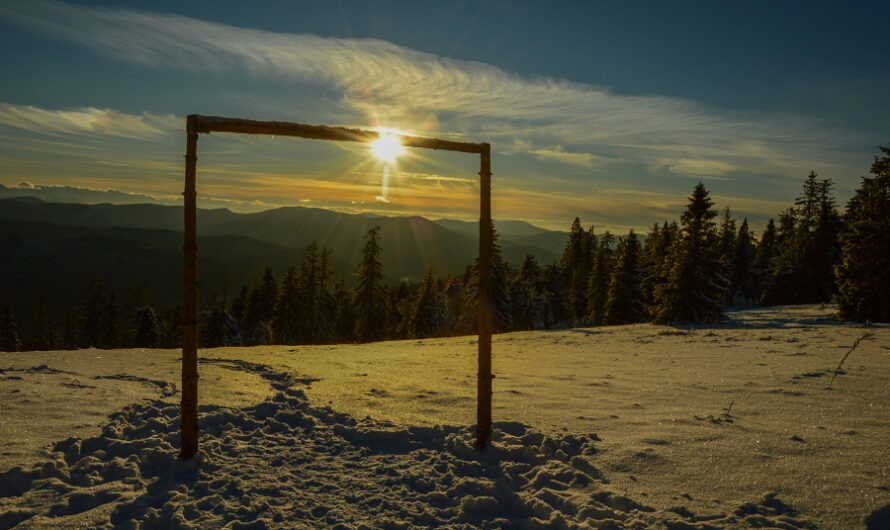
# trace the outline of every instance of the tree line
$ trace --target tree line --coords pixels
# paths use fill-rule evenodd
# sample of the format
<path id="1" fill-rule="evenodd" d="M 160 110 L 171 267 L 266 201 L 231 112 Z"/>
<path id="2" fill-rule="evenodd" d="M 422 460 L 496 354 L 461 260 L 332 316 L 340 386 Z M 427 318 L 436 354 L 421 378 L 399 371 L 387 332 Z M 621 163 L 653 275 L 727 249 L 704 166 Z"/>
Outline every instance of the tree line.
<path id="1" fill-rule="evenodd" d="M 813 172 L 806 177 L 801 194 L 792 206 L 770 219 L 759 238 L 748 228 L 747 219 L 736 220 L 728 207 L 718 212 L 703 183 L 696 184 L 679 219 L 651 225 L 642 244 L 633 230 L 621 237 L 584 228 L 576 217 L 560 260 L 541 266 L 531 254 L 514 268 L 503 259 L 495 236 L 492 257 L 493 285 L 493 325 L 496 332 L 648 322 L 664 324 L 722 322 L 727 308 L 837 302 L 841 319 L 890 322 L 890 148 L 883 147 L 871 166 L 871 177 L 865 177 L 841 215 L 834 198 L 832 181 Z M 279 280 L 268 266 L 259 278 L 230 300 L 221 292 L 199 316 L 200 347 L 273 344 L 322 344 L 471 334 L 477 332 L 478 263 L 468 265 L 462 274 L 437 279 L 429 268 L 420 283 L 385 284 L 380 255 L 383 249 L 378 226 L 367 232 L 354 282 L 333 279 L 331 251 L 312 242 L 305 250 L 301 265 L 288 268 Z M 12 310 L 6 306 L 0 328 L 0 351 L 94 347 L 107 348 L 173 348 L 181 346 L 181 308 L 156 312 L 139 282 L 123 303 L 105 290 L 100 279 L 88 279 L 79 304 L 67 310 L 61 324 L 54 321 L 43 297 L 36 300 L 31 330 L 22 337 Z"/>

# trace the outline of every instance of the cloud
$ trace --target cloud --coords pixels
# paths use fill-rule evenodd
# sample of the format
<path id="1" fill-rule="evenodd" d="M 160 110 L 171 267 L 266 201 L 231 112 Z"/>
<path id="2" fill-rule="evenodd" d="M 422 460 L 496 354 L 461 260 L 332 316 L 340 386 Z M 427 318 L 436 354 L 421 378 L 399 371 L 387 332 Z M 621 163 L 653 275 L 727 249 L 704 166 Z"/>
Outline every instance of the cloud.
<path id="1" fill-rule="evenodd" d="M 183 17 L 112 8 L 71 6 L 64 3 L 35 1 L 0 7 L 0 16 L 56 38 L 76 42 L 116 59 L 157 67 L 221 73 L 245 73 L 256 78 L 293 80 L 337 89 L 345 107 L 362 111 L 371 120 L 385 119 L 388 126 L 412 130 L 434 128 L 459 132 L 464 136 L 508 145 L 524 137 L 529 154 L 541 159 L 588 167 L 598 162 L 594 152 L 613 160 L 628 160 L 660 171 L 662 175 L 688 171 L 696 176 L 722 177 L 740 169 L 776 173 L 799 168 L 801 161 L 826 167 L 839 167 L 828 159 L 837 157 L 837 152 L 861 139 L 799 117 L 723 111 L 678 98 L 618 95 L 605 88 L 556 79 L 522 77 L 487 64 L 444 58 L 373 39 L 342 39 L 239 28 Z M 663 161 L 668 151 L 673 161 Z"/>
<path id="2" fill-rule="evenodd" d="M 57 110 L 28 106 L 0 103 L 0 125 L 42 134 L 57 135 L 86 134 L 105 135 L 137 139 L 158 138 L 172 131 L 174 127 L 181 129 L 182 120 L 169 115 L 161 116 L 145 113 L 138 115 L 124 113 L 110 109 L 90 107 L 71 110 Z"/>
<path id="3" fill-rule="evenodd" d="M 566 164 L 571 164 L 589 168 L 593 167 L 595 161 L 600 158 L 590 153 L 574 152 L 566 152 L 560 145 L 550 149 L 546 148 L 530 149 L 529 152 L 538 159 L 545 160 L 551 160 Z"/>

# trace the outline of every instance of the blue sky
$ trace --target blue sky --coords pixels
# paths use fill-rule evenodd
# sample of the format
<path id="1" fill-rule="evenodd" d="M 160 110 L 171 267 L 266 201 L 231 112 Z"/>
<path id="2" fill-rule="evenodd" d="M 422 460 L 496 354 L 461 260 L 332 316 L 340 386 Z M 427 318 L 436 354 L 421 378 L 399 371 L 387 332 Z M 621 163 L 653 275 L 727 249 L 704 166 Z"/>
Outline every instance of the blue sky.
<path id="1" fill-rule="evenodd" d="M 886 39 L 887 2 L 479 2 L 222 1 L 0 2 L 0 184 L 66 185 L 117 190 L 175 200 L 182 188 L 185 115 L 192 113 L 372 128 L 385 126 L 415 134 L 493 144 L 494 217 L 525 220 L 565 230 L 576 215 L 586 224 L 619 232 L 678 217 L 693 186 L 703 180 L 720 208 L 729 206 L 737 217 L 748 217 L 755 230 L 795 199 L 809 170 L 834 180 L 839 203 L 847 201 L 880 145 L 889 144 L 890 47 Z M 391 168 L 386 190 L 382 190 L 384 166 L 360 145 L 214 134 L 199 141 L 199 195 L 203 204 L 242 209 L 300 205 L 382 213 L 471 218 L 478 216 L 477 161 L 468 155 L 412 151 Z"/>

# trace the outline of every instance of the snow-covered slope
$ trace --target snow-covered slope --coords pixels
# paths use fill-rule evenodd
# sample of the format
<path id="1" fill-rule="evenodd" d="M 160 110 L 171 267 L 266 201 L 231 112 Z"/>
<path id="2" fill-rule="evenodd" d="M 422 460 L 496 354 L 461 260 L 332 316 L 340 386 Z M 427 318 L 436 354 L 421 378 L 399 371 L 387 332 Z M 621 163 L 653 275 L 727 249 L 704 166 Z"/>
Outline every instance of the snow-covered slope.
<path id="1" fill-rule="evenodd" d="M 738 312 L 729 326 L 707 329 L 679 329 L 645 325 L 497 335 L 494 345 L 496 430 L 492 449 L 482 455 L 471 448 L 475 407 L 475 344 L 471 337 L 340 346 L 233 348 L 201 351 L 201 460 L 184 463 L 176 459 L 178 431 L 178 351 L 154 350 L 0 353 L 0 528 L 132 527 L 137 528 L 347 528 L 476 527 L 555 528 L 861 528 L 870 513 L 875 524 L 886 524 L 890 493 L 888 470 L 890 328 L 863 328 L 830 321 L 830 307 Z M 826 388 L 839 361 L 863 335 L 831 386 Z"/>

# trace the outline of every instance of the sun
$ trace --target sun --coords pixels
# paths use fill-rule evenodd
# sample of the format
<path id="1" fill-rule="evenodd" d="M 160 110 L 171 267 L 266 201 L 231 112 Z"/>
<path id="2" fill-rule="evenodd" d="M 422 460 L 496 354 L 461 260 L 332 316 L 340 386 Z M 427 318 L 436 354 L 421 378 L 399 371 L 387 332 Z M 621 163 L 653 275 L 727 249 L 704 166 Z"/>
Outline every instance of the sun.
<path id="1" fill-rule="evenodd" d="M 404 148 L 399 141 L 398 137 L 385 133 L 381 133 L 378 139 L 370 143 L 372 151 L 377 158 L 390 163 L 394 163 L 397 157 L 404 153 Z"/>

